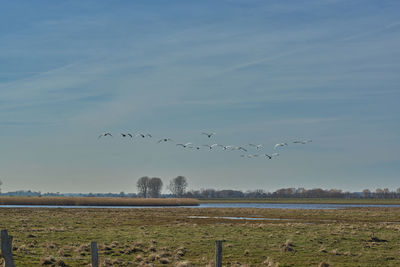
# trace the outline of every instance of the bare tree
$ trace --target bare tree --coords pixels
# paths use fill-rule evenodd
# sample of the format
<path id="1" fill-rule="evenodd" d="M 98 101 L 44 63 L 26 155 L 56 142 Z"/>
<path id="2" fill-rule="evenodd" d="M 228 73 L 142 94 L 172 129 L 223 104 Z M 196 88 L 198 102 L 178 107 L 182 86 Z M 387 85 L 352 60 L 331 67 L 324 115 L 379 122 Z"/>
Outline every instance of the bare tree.
<path id="1" fill-rule="evenodd" d="M 160 197 L 163 184 L 162 180 L 160 178 L 154 177 L 150 179 L 148 183 L 148 192 L 150 196 L 150 197 L 155 198 Z"/>
<path id="2" fill-rule="evenodd" d="M 172 194 L 178 197 L 182 197 L 184 194 L 188 185 L 188 184 L 185 177 L 183 176 L 179 176 L 171 180 L 171 181 L 168 187 Z"/>
<path id="3" fill-rule="evenodd" d="M 361 192 L 363 193 L 363 197 L 365 198 L 369 198 L 371 195 L 371 191 L 369 189 L 365 189 Z"/>
<path id="4" fill-rule="evenodd" d="M 150 178 L 146 176 L 139 178 L 139 181 L 138 179 L 137 184 L 138 194 L 145 198 L 147 198 L 149 190 L 149 184 Z"/>

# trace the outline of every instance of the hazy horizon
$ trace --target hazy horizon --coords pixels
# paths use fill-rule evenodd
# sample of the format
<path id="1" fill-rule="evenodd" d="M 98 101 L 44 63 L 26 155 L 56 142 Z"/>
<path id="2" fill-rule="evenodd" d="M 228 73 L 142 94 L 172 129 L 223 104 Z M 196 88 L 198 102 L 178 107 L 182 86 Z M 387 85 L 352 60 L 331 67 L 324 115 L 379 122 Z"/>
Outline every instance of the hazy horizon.
<path id="1" fill-rule="evenodd" d="M 351 191 L 381 188 L 400 188 L 400 106 L 400 48 L 400 2 L 371 0 L 281 1 L 236 0 L 206 1 L 38 1 L 2 2 L 0 12 L 0 178 L 2 191 L 31 190 L 46 192 L 136 192 L 136 180 L 142 176 L 161 177 L 165 185 L 178 174 L 187 177 L 190 189 L 210 188 L 247 190 L 262 189 L 270 191 L 286 187 L 333 188 Z M 156 139 L 168 136 L 178 143 L 192 142 L 200 145 L 216 143 L 243 146 L 253 143 L 265 145 L 262 151 L 251 149 L 248 153 L 273 153 L 275 143 L 288 142 L 289 146 L 280 149 L 280 156 L 271 160 L 263 158 L 240 158 L 240 151 L 186 150 L 171 144 L 156 144 Z M 123 139 L 118 135 L 122 132 L 142 132 L 153 133 L 154 139 Z M 313 139 L 312 143 L 301 145 L 290 144 L 295 139 Z M 97 138 L 100 134 L 108 131 L 114 134 L 113 138 Z M 209 131 L 217 134 L 209 139 L 200 133 Z"/>

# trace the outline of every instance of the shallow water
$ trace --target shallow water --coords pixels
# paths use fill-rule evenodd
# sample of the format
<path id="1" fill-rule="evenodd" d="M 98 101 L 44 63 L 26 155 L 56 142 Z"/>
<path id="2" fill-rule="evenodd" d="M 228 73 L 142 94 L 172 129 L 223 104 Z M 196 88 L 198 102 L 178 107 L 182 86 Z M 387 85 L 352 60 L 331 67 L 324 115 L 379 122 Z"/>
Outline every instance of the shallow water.
<path id="1" fill-rule="evenodd" d="M 371 204 L 289 204 L 267 203 L 205 203 L 198 206 L 61 206 L 39 205 L 0 205 L 0 208 L 102 208 L 119 209 L 123 208 L 127 209 L 138 208 L 263 208 L 286 209 L 338 209 L 354 207 L 400 207 L 400 205 L 387 205 L 379 204 L 375 205 Z"/>

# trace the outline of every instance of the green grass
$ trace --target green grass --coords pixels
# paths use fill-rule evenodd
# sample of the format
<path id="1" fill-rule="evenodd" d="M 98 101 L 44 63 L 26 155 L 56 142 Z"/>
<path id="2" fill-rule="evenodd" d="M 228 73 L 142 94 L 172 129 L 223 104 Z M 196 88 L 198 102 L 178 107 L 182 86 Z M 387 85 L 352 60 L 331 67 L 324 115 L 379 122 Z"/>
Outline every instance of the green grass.
<path id="1" fill-rule="evenodd" d="M 16 266 L 40 266 L 46 256 L 54 258 L 54 262 L 61 260 L 70 266 L 83 266 L 89 264 L 90 254 L 88 247 L 91 241 L 98 241 L 102 266 L 137 266 L 141 263 L 152 263 L 156 266 L 175 266 L 182 261 L 188 261 L 197 266 L 205 266 L 213 262 L 214 241 L 220 239 L 226 240 L 223 246 L 223 260 L 225 266 L 233 266 L 238 263 L 249 266 L 267 266 L 262 264 L 267 260 L 279 262 L 281 266 L 316 266 L 323 261 L 335 266 L 400 266 L 400 208 L 357 208 L 338 210 L 291 210 L 239 208 L 235 209 L 195 208 L 137 209 L 70 209 L 0 208 L 0 229 L 8 229 L 10 235 L 14 236 L 14 255 Z M 217 218 L 191 219 L 187 216 L 198 216 L 219 217 L 226 216 L 276 218 L 291 220 L 259 221 L 232 220 Z"/>
<path id="2" fill-rule="evenodd" d="M 231 198 L 225 199 L 199 199 L 200 203 L 272 203 L 295 204 L 375 204 L 396 205 L 400 205 L 400 199 L 353 199 L 331 198 L 259 198 L 253 199 Z"/>

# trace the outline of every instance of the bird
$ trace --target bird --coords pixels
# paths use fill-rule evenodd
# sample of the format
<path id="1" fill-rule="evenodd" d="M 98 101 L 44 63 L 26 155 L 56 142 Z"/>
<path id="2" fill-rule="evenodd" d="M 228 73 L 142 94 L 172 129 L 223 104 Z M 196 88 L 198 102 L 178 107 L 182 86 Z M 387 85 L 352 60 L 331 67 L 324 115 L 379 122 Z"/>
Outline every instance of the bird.
<path id="1" fill-rule="evenodd" d="M 200 150 L 200 146 L 198 146 L 194 145 L 194 146 L 191 145 L 187 147 L 194 149 L 199 150 Z"/>
<path id="2" fill-rule="evenodd" d="M 129 133 L 124 134 L 126 133 L 121 133 L 121 136 L 124 138 L 128 136 L 131 138 L 133 138 L 133 135 Z"/>
<path id="3" fill-rule="evenodd" d="M 188 142 L 190 143 L 180 144 L 176 144 L 176 146 L 183 146 L 181 147 L 185 148 L 192 144 L 193 143 Z"/>
<path id="4" fill-rule="evenodd" d="M 268 159 L 272 159 L 272 156 L 268 155 L 269 154 L 264 154 L 264 157 L 265 155 Z"/>
<path id="5" fill-rule="evenodd" d="M 297 140 L 293 141 L 293 143 L 298 144 L 305 144 L 313 141 L 310 139 L 306 140 Z"/>
<path id="6" fill-rule="evenodd" d="M 274 157 L 279 156 L 279 153 L 275 153 L 271 154 L 271 157 Z"/>
<path id="7" fill-rule="evenodd" d="M 277 147 L 287 146 L 288 144 L 284 142 L 285 143 L 277 143 L 274 147 L 274 149 L 279 148 Z"/>
<path id="8" fill-rule="evenodd" d="M 229 145 L 227 146 L 219 144 L 218 146 L 222 147 L 224 151 L 225 150 L 232 150 L 235 148 L 233 146 Z"/>
<path id="9" fill-rule="evenodd" d="M 259 149 L 263 147 L 263 145 L 261 144 L 249 144 L 249 146 L 256 147 L 254 148 Z"/>
<path id="10" fill-rule="evenodd" d="M 214 135 L 217 133 L 212 132 L 214 133 L 210 133 L 202 132 L 203 135 L 207 135 L 209 139 L 210 138 L 212 138 L 210 137 Z"/>
<path id="11" fill-rule="evenodd" d="M 151 139 L 152 135 L 148 133 L 146 133 L 148 134 L 138 133 L 134 136 L 139 136 L 143 138 L 148 137 L 150 137 Z"/>
<path id="12" fill-rule="evenodd" d="M 210 145 L 202 145 L 206 147 L 207 147 L 211 150 L 213 147 L 218 146 L 218 144 L 214 144 Z"/>
<path id="13" fill-rule="evenodd" d="M 233 147 L 232 150 L 242 150 L 246 152 L 248 151 L 248 150 L 240 146 L 236 147 Z"/>
<path id="14" fill-rule="evenodd" d="M 157 143 L 165 142 L 172 141 L 174 141 L 172 139 L 168 138 L 164 138 L 160 139 Z"/>
<path id="15" fill-rule="evenodd" d="M 113 137 L 111 133 L 107 132 L 104 133 L 99 135 L 98 138 L 98 139 L 104 136 L 104 137 L 109 136 Z"/>

